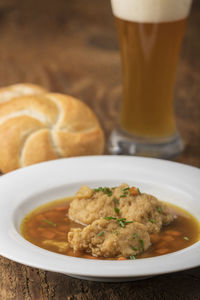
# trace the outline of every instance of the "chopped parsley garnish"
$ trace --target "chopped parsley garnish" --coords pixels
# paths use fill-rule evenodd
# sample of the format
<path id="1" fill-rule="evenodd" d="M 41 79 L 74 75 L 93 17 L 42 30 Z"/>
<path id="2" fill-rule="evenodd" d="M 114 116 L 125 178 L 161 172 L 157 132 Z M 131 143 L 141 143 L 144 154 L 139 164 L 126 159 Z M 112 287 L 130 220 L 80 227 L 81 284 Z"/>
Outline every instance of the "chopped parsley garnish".
<path id="1" fill-rule="evenodd" d="M 113 199 L 115 203 L 115 204 L 119 204 L 119 200 L 115 197 Z"/>
<path id="2" fill-rule="evenodd" d="M 121 197 L 127 197 L 125 196 L 130 195 L 130 189 L 128 186 L 127 188 L 123 188 L 121 189 L 122 195 L 119 196 Z"/>
<path id="3" fill-rule="evenodd" d="M 121 219 L 116 220 L 118 221 L 125 221 L 127 219 L 125 218 L 121 218 Z"/>
<path id="4" fill-rule="evenodd" d="M 112 190 L 110 188 L 106 187 L 102 188 L 104 187 L 100 187 L 95 189 L 94 188 L 94 192 L 98 192 L 102 191 L 104 193 L 109 196 L 112 196 Z"/>
<path id="5" fill-rule="evenodd" d="M 138 248 L 137 247 L 133 247 L 132 248 L 134 251 L 138 251 Z"/>
<path id="6" fill-rule="evenodd" d="M 138 232 L 137 232 L 133 235 L 133 239 L 136 239 L 134 238 L 138 237 Z"/>
<path id="7" fill-rule="evenodd" d="M 111 189 L 105 187 L 103 191 L 103 192 L 109 196 L 112 196 L 112 192 Z"/>
<path id="8" fill-rule="evenodd" d="M 102 231 L 98 233 L 98 236 L 102 236 L 104 233 L 104 231 Z"/>
<path id="9" fill-rule="evenodd" d="M 130 258 L 130 260 L 135 260 L 136 259 L 134 255 L 132 255 L 128 258 Z"/>
<path id="10" fill-rule="evenodd" d="M 124 219 L 118 219 L 117 221 L 119 226 L 123 227 L 124 229 L 125 226 Z"/>
<path id="11" fill-rule="evenodd" d="M 157 210 L 158 210 L 159 213 L 163 212 L 162 211 L 162 207 L 160 205 Z"/>
<path id="12" fill-rule="evenodd" d="M 131 188 L 127 187 L 126 188 L 122 188 L 121 190 L 123 194 L 124 192 L 129 190 Z"/>
<path id="13" fill-rule="evenodd" d="M 95 192 L 103 191 L 103 188 L 101 187 L 94 189 L 94 193 Z"/>
<path id="14" fill-rule="evenodd" d="M 56 224 L 51 221 L 47 220 L 48 219 L 43 219 L 42 221 L 54 227 L 56 227 Z"/>
<path id="15" fill-rule="evenodd" d="M 114 207 L 115 212 L 118 214 L 120 213 L 120 211 L 118 207 Z"/>
<path id="16" fill-rule="evenodd" d="M 144 250 L 144 243 L 143 239 L 138 240 L 140 241 L 142 249 L 143 252 Z"/>
<path id="17" fill-rule="evenodd" d="M 117 237 L 118 235 L 118 231 L 116 230 L 114 230 L 114 233 Z"/>
<path id="18" fill-rule="evenodd" d="M 133 221 L 126 221 L 126 218 L 120 218 L 122 219 L 117 219 L 118 225 L 124 228 L 128 223 L 133 223 Z"/>
<path id="19" fill-rule="evenodd" d="M 156 223 L 156 220 L 150 218 L 149 221 L 152 223 Z"/>
<path id="20" fill-rule="evenodd" d="M 108 216 L 103 218 L 106 220 L 116 220 L 119 226 L 123 227 L 123 228 L 129 223 L 133 223 L 133 221 L 126 221 L 126 218 L 117 219 L 116 217 Z"/>
<path id="21" fill-rule="evenodd" d="M 189 239 L 186 235 L 183 239 L 187 241 L 189 241 Z"/>
<path id="22" fill-rule="evenodd" d="M 120 194 L 120 198 L 126 197 L 126 194 L 122 194 L 121 196 Z"/>
<path id="23" fill-rule="evenodd" d="M 109 217 L 104 217 L 105 220 L 116 220 L 117 218 L 116 217 L 108 216 Z"/>

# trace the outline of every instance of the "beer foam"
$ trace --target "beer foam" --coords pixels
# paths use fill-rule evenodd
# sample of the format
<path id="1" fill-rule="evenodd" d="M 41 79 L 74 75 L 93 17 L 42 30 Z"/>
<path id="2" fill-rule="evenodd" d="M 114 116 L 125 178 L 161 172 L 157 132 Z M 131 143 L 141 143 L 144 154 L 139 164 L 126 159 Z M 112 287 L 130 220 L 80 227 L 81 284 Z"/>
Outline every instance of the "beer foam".
<path id="1" fill-rule="evenodd" d="M 190 11 L 192 0 L 111 0 L 112 7 L 113 13 L 116 17 L 129 21 L 147 23 L 169 22 L 183 19 L 187 17 Z"/>

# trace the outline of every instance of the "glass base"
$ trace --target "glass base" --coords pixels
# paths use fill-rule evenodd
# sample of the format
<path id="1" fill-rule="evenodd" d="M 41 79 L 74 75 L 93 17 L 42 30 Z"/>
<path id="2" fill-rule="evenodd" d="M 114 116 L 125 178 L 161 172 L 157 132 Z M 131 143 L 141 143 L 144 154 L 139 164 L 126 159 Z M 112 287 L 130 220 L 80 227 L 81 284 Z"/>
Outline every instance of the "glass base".
<path id="1" fill-rule="evenodd" d="M 184 145 L 179 134 L 177 133 L 171 137 L 165 138 L 157 138 L 159 139 L 151 138 L 153 139 L 145 138 L 141 138 L 129 135 L 117 129 L 112 132 L 108 142 L 108 149 L 111 154 L 120 155 L 127 155 L 144 156 L 160 158 L 166 158 L 164 159 L 175 157 L 181 153 L 184 149 Z"/>

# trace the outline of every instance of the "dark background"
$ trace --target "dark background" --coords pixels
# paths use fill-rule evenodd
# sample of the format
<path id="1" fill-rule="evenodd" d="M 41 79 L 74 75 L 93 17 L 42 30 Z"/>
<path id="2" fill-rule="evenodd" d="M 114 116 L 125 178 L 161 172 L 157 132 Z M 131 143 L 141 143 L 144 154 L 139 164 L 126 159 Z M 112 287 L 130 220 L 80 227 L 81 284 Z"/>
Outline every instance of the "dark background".
<path id="1" fill-rule="evenodd" d="M 117 42 L 117 38 L 109 0 L 61 0 L 57 1 L 53 0 L 0 0 L 0 87 L 18 82 L 33 82 L 44 86 L 55 92 L 68 93 L 85 101 L 97 114 L 104 128 L 107 137 L 114 126 L 117 115 L 117 109 L 121 96 L 120 62 Z M 187 146 L 183 157 L 178 159 L 193 165 L 200 166 L 200 152 L 199 148 L 200 140 L 200 38 L 200 0 L 195 0 L 187 28 L 179 65 L 175 95 L 178 126 Z"/>
<path id="2" fill-rule="evenodd" d="M 20 0 L 1 0 L 0 7 L 0 87 L 18 82 L 31 82 L 43 85 L 52 91 L 67 93 L 80 98 L 87 103 L 97 114 L 104 128 L 107 137 L 114 126 L 117 115 L 117 109 L 121 96 L 120 62 L 119 57 L 116 33 L 109 0 L 58 0 Z M 178 126 L 187 145 L 184 156 L 189 164 L 200 165 L 199 145 L 200 141 L 200 99 L 200 38 L 200 0 L 195 0 L 189 21 L 179 64 L 175 95 Z M 191 136 L 195 134 L 196 140 Z"/>

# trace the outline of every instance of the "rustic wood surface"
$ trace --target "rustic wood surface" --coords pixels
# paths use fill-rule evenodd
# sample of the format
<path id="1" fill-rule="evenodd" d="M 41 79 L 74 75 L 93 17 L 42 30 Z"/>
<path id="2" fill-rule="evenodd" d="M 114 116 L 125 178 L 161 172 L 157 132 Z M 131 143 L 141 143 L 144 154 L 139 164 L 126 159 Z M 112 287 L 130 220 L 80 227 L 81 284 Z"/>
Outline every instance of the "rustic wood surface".
<path id="1" fill-rule="evenodd" d="M 120 63 L 114 23 L 112 18 L 109 0 L 77 0 L 69 1 L 61 0 L 57 1 L 51 0 L 36 1 L 32 0 L 5 0 L 0 2 L 0 87 L 18 82 L 31 82 L 40 84 L 56 92 L 68 93 L 82 99 L 96 112 L 104 128 L 107 137 L 116 123 L 117 110 L 121 96 L 121 86 Z M 70 300 L 93 299 L 142 299 L 200 299 L 200 268 L 173 274 L 160 276 L 140 281 L 124 283 L 98 283 L 75 279 L 63 275 L 23 266 L 0 256 L 0 300 L 15 300 L 66 299 Z M 178 71 L 178 76 L 175 94 L 178 126 L 186 144 L 185 152 L 176 160 L 195 166 L 200 167 L 200 32 L 200 1 L 196 0 L 189 20 Z"/>

